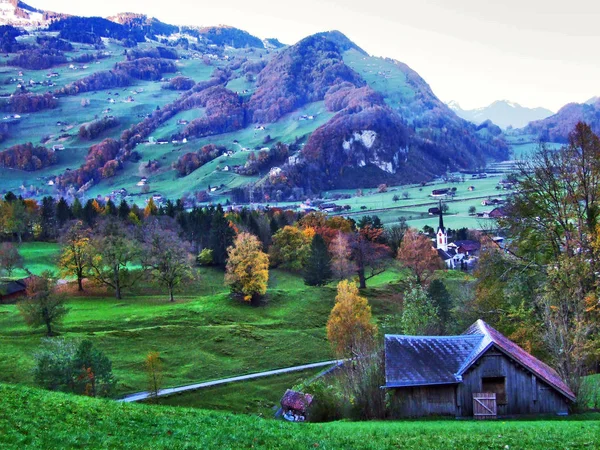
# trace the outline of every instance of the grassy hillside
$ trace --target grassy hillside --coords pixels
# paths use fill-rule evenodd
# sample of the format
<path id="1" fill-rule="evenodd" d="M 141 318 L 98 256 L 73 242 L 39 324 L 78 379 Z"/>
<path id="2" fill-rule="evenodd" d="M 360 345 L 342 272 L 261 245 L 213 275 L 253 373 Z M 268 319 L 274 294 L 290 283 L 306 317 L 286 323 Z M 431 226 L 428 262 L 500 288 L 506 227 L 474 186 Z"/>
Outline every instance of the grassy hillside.
<path id="1" fill-rule="evenodd" d="M 232 300 L 222 281 L 223 273 L 217 270 L 204 270 L 199 283 L 193 285 L 173 304 L 168 302 L 165 295 L 145 295 L 127 296 L 122 300 L 115 300 L 109 297 L 70 297 L 67 302 L 69 313 L 58 330 L 61 335 L 70 338 L 89 338 L 113 360 L 114 371 L 119 380 L 119 393 L 145 390 L 144 358 L 149 351 L 159 351 L 164 362 L 166 387 L 201 381 L 331 359 L 324 326 L 333 303 L 335 288 L 309 288 L 304 286 L 301 278 L 277 271 L 271 271 L 270 289 L 265 307 L 255 307 Z M 6 382 L 32 383 L 30 371 L 33 363 L 33 355 L 44 334 L 27 328 L 14 305 L 0 305 L 0 380 Z"/>
<path id="2" fill-rule="evenodd" d="M 293 424 L 239 415 L 180 408 L 122 404 L 107 400 L 99 400 L 46 392 L 29 388 L 0 385 L 0 445 L 6 449 L 41 448 L 197 448 L 230 449 L 254 448 L 275 449 L 453 449 L 546 449 L 550 448 L 579 449 L 597 448 L 600 443 L 600 415 L 594 414 L 575 418 L 531 421 L 476 421 L 370 422 L 361 423 L 341 422 L 322 424 Z"/>
<path id="3" fill-rule="evenodd" d="M 166 397 L 160 399 L 159 405 L 190 407 L 204 409 L 229 411 L 238 414 L 247 414 L 256 415 L 267 418 L 271 418 L 280 406 L 280 401 L 285 391 L 303 383 L 311 379 L 324 369 L 323 368 L 272 376 L 243 382 L 239 382 L 192 391 Z"/>

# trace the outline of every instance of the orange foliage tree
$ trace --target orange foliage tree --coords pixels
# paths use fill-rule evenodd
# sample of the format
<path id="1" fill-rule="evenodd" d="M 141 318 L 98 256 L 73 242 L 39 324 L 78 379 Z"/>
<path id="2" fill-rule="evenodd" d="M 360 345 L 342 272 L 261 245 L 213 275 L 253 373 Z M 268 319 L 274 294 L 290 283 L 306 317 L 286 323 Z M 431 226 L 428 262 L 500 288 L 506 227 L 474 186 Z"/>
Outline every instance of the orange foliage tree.
<path id="1" fill-rule="evenodd" d="M 419 233 L 413 229 L 408 229 L 405 234 L 398 251 L 397 259 L 401 262 L 403 266 L 410 268 L 415 273 L 417 284 L 426 285 L 434 271 L 441 268 L 441 263 L 436 250 L 433 248 L 431 240 L 425 235 Z"/>

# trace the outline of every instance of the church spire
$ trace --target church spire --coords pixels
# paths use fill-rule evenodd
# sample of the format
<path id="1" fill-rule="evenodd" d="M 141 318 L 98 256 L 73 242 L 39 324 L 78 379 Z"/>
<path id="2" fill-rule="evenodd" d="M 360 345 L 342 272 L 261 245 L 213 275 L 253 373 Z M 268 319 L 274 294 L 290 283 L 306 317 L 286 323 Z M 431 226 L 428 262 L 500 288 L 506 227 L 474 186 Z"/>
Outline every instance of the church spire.
<path id="1" fill-rule="evenodd" d="M 442 203 L 440 200 L 439 205 L 439 223 L 438 232 L 440 229 L 443 233 L 445 230 L 443 222 L 443 216 Z"/>

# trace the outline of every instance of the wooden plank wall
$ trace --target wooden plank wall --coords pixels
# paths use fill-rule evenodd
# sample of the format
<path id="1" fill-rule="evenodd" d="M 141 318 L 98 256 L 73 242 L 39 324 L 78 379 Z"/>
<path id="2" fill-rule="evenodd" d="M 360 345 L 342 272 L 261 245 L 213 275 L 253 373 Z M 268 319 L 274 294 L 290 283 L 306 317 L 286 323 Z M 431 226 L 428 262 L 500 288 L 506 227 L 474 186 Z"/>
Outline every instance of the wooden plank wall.
<path id="1" fill-rule="evenodd" d="M 503 405 L 497 404 L 497 412 L 499 416 L 544 413 L 568 413 L 568 405 L 565 398 L 541 380 L 532 375 L 529 371 L 510 359 L 502 353 L 492 347 L 480 360 L 463 375 L 463 383 L 457 388 L 457 416 L 468 417 L 473 417 L 473 394 L 482 392 L 481 377 L 506 377 L 506 385 L 507 403 Z"/>

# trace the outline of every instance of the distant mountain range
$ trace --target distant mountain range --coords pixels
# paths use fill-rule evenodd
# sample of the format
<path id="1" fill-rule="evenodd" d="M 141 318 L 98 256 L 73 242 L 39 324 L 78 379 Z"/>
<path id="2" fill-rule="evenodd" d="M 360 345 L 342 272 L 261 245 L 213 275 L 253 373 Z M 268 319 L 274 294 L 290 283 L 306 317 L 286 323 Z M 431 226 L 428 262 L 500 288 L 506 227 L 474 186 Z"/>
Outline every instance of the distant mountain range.
<path id="1" fill-rule="evenodd" d="M 600 97 L 594 97 L 583 103 L 569 103 L 563 107 L 555 114 L 542 120 L 532 122 L 525 127 L 524 131 L 528 133 L 538 135 L 542 141 L 566 143 L 568 140 L 569 134 L 574 128 L 578 121 L 582 121 L 588 123 L 596 134 L 600 134 Z"/>
<path id="2" fill-rule="evenodd" d="M 541 107 L 535 108 L 530 108 L 524 107 L 516 103 L 505 100 L 498 100 L 486 107 L 469 110 L 462 109 L 458 103 L 454 101 L 449 102 L 448 105 L 458 116 L 477 124 L 479 124 L 489 120 L 504 129 L 511 127 L 514 128 L 524 128 L 529 122 L 543 119 L 552 115 L 552 111 Z"/>

